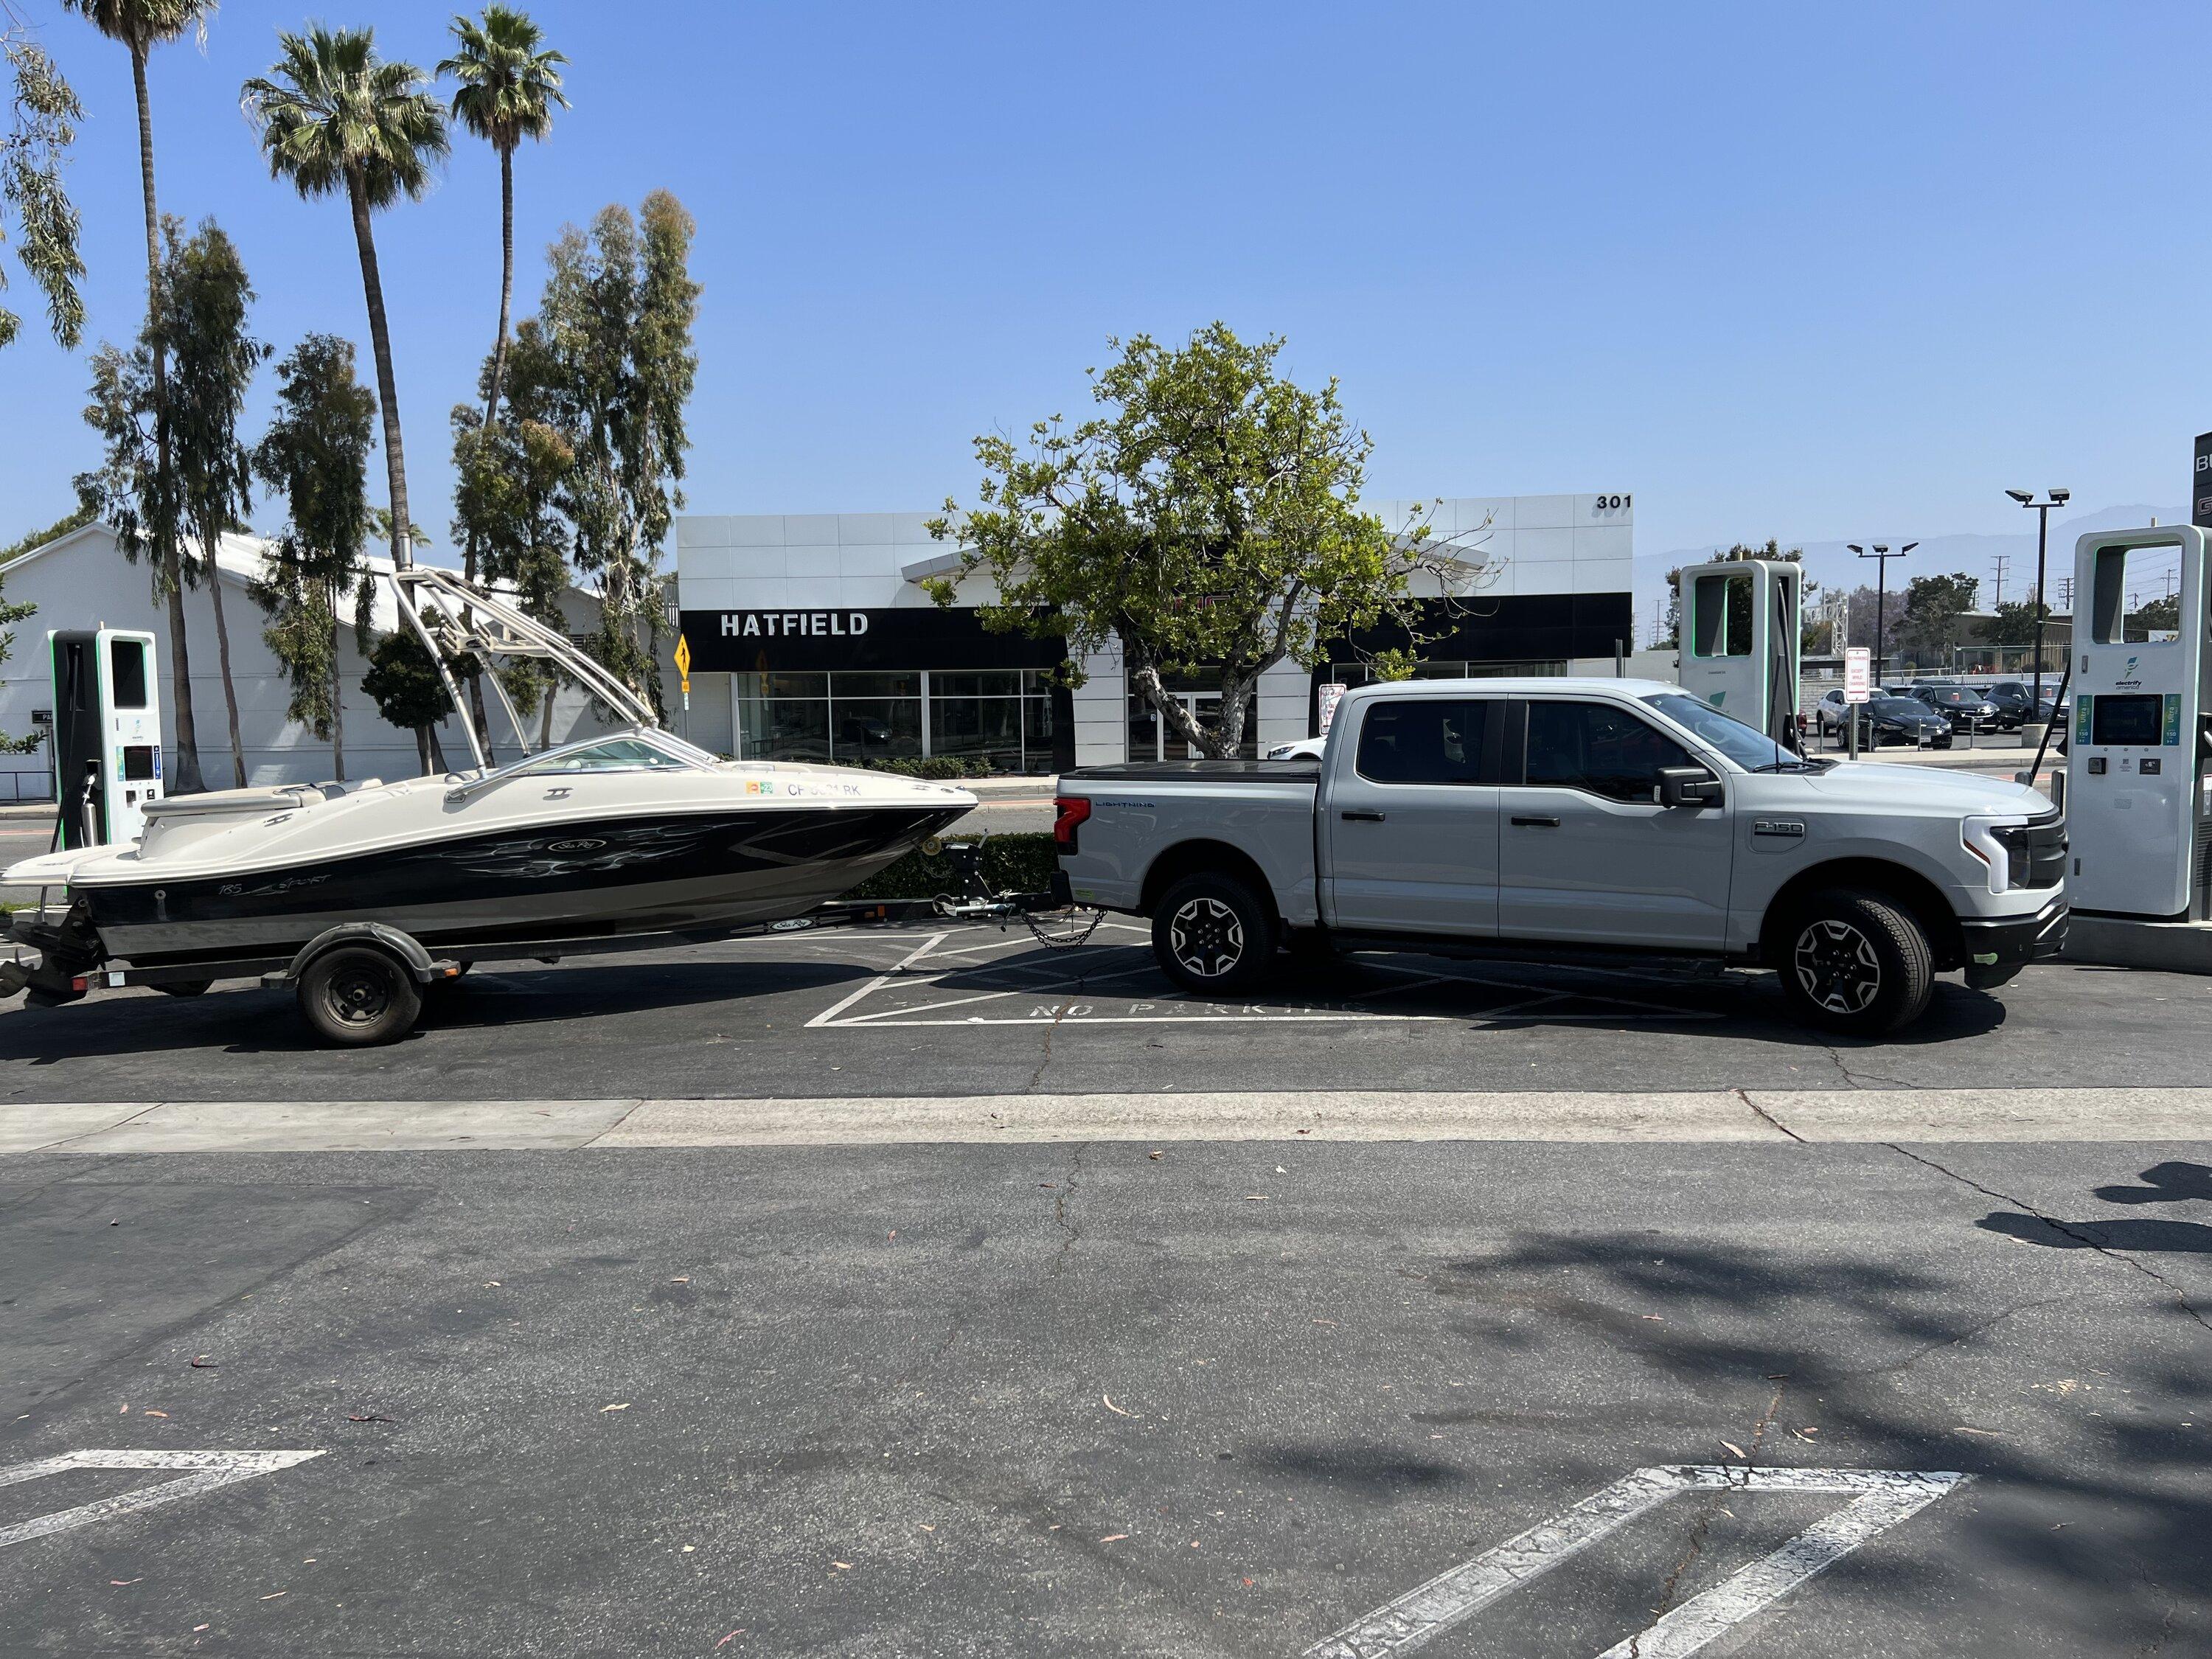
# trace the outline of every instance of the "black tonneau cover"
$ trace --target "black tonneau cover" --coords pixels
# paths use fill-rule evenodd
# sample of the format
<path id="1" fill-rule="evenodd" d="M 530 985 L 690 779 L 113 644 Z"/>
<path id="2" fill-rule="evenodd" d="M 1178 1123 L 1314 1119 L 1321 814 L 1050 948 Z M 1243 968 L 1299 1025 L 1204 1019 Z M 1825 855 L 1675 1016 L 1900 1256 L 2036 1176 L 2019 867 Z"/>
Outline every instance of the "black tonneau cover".
<path id="1" fill-rule="evenodd" d="M 1196 760 L 1127 763 L 1083 768 L 1061 774 L 1061 781 L 1112 782 L 1149 781 L 1259 780 L 1267 781 L 1319 783 L 1321 766 L 1317 759 L 1279 760 Z"/>

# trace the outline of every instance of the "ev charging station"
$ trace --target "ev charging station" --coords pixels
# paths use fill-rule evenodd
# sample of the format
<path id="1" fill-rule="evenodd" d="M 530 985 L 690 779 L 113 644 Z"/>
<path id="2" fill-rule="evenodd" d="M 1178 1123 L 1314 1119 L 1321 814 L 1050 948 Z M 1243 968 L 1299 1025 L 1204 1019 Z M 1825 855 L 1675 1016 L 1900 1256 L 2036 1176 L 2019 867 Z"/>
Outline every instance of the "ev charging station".
<path id="1" fill-rule="evenodd" d="M 1795 751 L 1800 745 L 1797 726 L 1802 642 L 1802 571 L 1796 562 L 1740 559 L 1684 568 L 1679 574 L 1681 630 L 1677 679 L 1685 689 Z"/>
<path id="2" fill-rule="evenodd" d="M 2205 921 L 2209 917 L 2207 844 L 2212 834 L 2205 799 L 2208 714 L 2212 714 L 2212 653 L 2207 653 L 2206 531 L 2192 526 L 2092 533 L 2077 542 L 2071 675 L 2074 690 L 2065 792 L 2069 848 L 2069 899 L 2075 914 L 2142 922 Z M 2128 640 L 2124 625 L 2129 593 L 2151 566 L 2161 572 L 2178 558 L 2180 626 L 2172 640 Z"/>
<path id="3" fill-rule="evenodd" d="M 106 628 L 49 633 L 54 702 L 52 744 L 63 848 L 67 848 L 133 842 L 143 832 L 146 805 L 163 795 L 161 714 L 153 635 Z"/>

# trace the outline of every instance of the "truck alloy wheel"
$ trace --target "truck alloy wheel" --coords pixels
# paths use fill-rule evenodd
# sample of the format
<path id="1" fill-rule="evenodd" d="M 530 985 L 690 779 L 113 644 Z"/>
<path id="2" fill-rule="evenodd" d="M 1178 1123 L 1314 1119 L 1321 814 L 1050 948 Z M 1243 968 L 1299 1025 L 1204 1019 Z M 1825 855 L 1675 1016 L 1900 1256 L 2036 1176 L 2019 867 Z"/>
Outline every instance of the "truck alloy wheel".
<path id="1" fill-rule="evenodd" d="M 1155 960 L 1164 973 L 1184 990 L 1205 995 L 1239 994 L 1261 977 L 1272 964 L 1276 951 L 1276 924 L 1271 907 L 1244 882 L 1229 872 L 1196 872 L 1173 884 L 1160 898 L 1152 913 L 1152 941 Z"/>
<path id="2" fill-rule="evenodd" d="M 1178 963 L 1193 975 L 1207 980 L 1217 979 L 1233 969 L 1244 953 L 1246 940 L 1243 927 L 1234 910 L 1217 898 L 1202 896 L 1189 898 L 1172 914 L 1170 922 L 1170 938 Z"/>
<path id="3" fill-rule="evenodd" d="M 1844 921 L 1830 919 L 1813 922 L 1801 932 L 1794 951 L 1791 967 L 1806 994 L 1824 1009 L 1840 1015 L 1861 1012 L 1880 991 L 1881 966 L 1865 935 Z"/>
<path id="4" fill-rule="evenodd" d="M 1798 1018 L 1836 1033 L 1865 1036 L 1885 1035 L 1919 1017 L 1932 997 L 1935 958 L 1926 935 L 1911 913 L 1886 896 L 1861 890 L 1838 889 L 1811 895 L 1785 925 L 1778 941 L 1777 968 L 1785 997 Z"/>

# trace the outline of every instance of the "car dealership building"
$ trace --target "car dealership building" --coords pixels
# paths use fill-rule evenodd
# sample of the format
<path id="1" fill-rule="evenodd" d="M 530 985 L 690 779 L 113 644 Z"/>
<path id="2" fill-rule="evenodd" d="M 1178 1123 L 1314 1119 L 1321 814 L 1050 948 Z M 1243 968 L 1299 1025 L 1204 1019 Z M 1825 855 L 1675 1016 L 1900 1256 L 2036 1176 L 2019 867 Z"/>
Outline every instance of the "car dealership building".
<path id="1" fill-rule="evenodd" d="M 691 659 L 691 707 L 676 719 L 696 743 L 742 757 L 838 762 L 950 756 L 982 761 L 994 770 L 1048 774 L 1075 765 L 1184 757 L 1180 740 L 1130 689 L 1116 650 L 1082 658 L 1083 684 L 1069 689 L 1052 683 L 1051 672 L 1068 656 L 1064 641 L 987 631 L 975 610 L 992 596 L 982 577 L 963 583 L 951 608 L 938 607 L 922 585 L 957 570 L 956 546 L 933 539 L 918 514 L 681 516 L 676 524 L 677 600 Z M 1632 649 L 1632 497 L 1615 493 L 1449 500 L 1427 505 L 1431 538 L 1448 568 L 1419 592 L 1430 612 L 1419 673 L 1433 677 L 1611 672 L 1615 648 Z M 1390 641 L 1337 641 L 1328 661 L 1311 671 L 1287 662 L 1263 675 L 1243 744 L 1248 755 L 1316 732 L 1321 685 L 1364 682 L 1358 653 Z M 1202 721 L 1218 698 L 1196 682 L 1175 689 Z M 1370 503 L 1386 526 L 1406 525 L 1421 502 Z"/>

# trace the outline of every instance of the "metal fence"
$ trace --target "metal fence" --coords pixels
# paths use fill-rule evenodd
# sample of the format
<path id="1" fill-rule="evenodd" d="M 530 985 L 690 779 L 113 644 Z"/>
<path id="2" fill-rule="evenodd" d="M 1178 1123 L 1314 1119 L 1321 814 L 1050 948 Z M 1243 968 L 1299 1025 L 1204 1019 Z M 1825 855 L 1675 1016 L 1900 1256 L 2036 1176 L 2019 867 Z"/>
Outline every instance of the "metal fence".
<path id="1" fill-rule="evenodd" d="M 51 802 L 55 799 L 51 769 L 41 769 L 37 770 L 17 770 L 0 771 L 0 777 L 6 780 L 7 786 L 4 792 L 0 792 L 0 805 L 21 802 Z"/>

